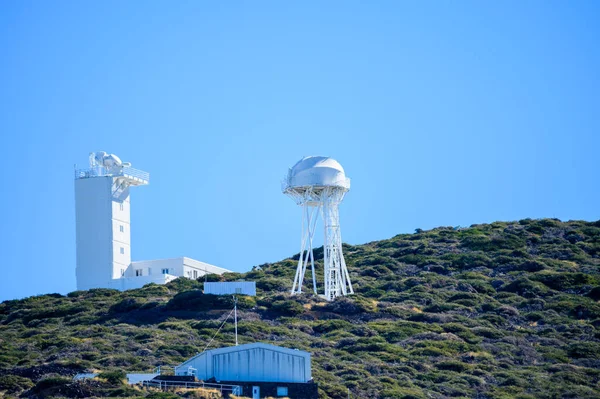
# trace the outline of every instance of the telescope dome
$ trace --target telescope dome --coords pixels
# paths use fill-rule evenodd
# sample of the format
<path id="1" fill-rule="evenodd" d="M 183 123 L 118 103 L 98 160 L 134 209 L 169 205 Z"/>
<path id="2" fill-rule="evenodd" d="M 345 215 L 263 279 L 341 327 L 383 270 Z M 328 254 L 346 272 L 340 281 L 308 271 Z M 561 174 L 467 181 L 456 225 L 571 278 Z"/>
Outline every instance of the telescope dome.
<path id="1" fill-rule="evenodd" d="M 346 176 L 343 167 L 334 158 L 319 156 L 308 156 L 299 161 L 289 170 L 287 182 L 288 187 L 292 188 L 297 187 L 309 187 L 307 186 L 323 187 L 334 186 L 349 189 L 350 181 Z"/>

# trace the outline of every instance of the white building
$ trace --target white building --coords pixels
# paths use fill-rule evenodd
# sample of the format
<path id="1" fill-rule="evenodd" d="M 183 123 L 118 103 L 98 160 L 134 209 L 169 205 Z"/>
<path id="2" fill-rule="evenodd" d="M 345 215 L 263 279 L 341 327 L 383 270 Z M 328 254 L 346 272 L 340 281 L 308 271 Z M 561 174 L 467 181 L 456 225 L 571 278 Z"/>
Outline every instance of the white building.
<path id="1" fill-rule="evenodd" d="M 204 294 L 223 295 L 231 295 L 238 294 L 243 295 L 256 296 L 256 282 L 237 281 L 233 282 L 204 282 Z"/>
<path id="2" fill-rule="evenodd" d="M 189 359 L 175 368 L 175 375 L 193 375 L 204 381 L 214 378 L 218 381 L 243 382 L 306 383 L 312 379 L 311 372 L 311 356 L 308 352 L 262 343 L 252 343 L 236 346 L 227 347 L 205 351 Z"/>
<path id="3" fill-rule="evenodd" d="M 90 153 L 89 169 L 75 169 L 76 241 L 76 267 L 77 289 L 84 290 L 95 288 L 113 288 L 122 290 L 139 288 L 148 283 L 164 284 L 181 276 L 195 279 L 208 273 L 222 274 L 228 270 L 185 257 L 135 262 L 131 262 L 130 207 L 130 187 L 149 184 L 149 173 L 131 168 L 130 163 L 123 163 L 117 156 L 103 152 Z"/>

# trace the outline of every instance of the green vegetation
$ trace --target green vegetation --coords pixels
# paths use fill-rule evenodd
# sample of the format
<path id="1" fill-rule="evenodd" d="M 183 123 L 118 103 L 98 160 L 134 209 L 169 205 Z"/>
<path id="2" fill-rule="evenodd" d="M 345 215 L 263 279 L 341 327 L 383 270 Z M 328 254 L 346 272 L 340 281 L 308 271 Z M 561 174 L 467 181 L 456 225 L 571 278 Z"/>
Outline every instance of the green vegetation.
<path id="1" fill-rule="evenodd" d="M 240 343 L 259 341 L 310 351 L 313 355 L 313 375 L 323 398 L 344 399 L 349 388 L 353 398 L 585 398 L 600 398 L 600 222 L 528 220 L 501 222 L 456 229 L 443 227 L 358 246 L 343 245 L 356 295 L 328 303 L 310 295 L 289 297 L 297 256 L 275 263 L 258 266 L 248 273 L 209 277 L 210 281 L 244 279 L 257 281 L 258 296 L 239 298 Z M 232 298 L 202 294 L 203 282 L 179 279 L 165 286 L 149 285 L 141 289 L 123 292 L 106 289 L 73 292 L 66 296 L 52 294 L 0 303 L 0 397 L 177 397 L 172 394 L 142 392 L 123 384 L 124 371 L 150 371 L 158 365 L 175 365 L 203 349 L 232 307 Z M 233 324 L 227 323 L 212 347 L 233 344 Z M 69 378 L 77 372 L 102 370 L 97 380 L 76 383 Z"/>

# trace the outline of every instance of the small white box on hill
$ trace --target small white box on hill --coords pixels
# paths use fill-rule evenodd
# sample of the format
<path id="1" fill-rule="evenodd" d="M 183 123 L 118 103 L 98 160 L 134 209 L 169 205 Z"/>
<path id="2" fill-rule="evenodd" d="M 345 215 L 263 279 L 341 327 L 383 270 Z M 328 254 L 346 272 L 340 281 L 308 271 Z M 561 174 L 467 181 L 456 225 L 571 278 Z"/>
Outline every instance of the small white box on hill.
<path id="1" fill-rule="evenodd" d="M 223 295 L 233 295 L 237 294 L 242 295 L 256 296 L 256 282 L 245 282 L 204 282 L 204 294 Z"/>

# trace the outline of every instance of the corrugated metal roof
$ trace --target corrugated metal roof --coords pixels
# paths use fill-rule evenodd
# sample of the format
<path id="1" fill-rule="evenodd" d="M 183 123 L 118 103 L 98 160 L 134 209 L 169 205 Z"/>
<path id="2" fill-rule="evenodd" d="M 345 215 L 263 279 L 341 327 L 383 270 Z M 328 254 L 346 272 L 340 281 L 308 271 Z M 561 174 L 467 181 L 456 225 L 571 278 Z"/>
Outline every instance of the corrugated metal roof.
<path id="1" fill-rule="evenodd" d="M 281 352 L 298 356 L 306 356 L 310 357 L 310 353 L 308 352 L 297 349 L 292 349 L 270 344 L 263 343 L 259 342 L 244 344 L 235 346 L 225 347 L 213 349 L 208 350 L 198 354 L 185 361 L 176 367 L 181 367 L 187 363 L 199 357 L 208 353 L 215 354 L 220 354 L 230 352 L 235 352 L 237 351 L 251 349 L 259 347 L 275 351 Z"/>

